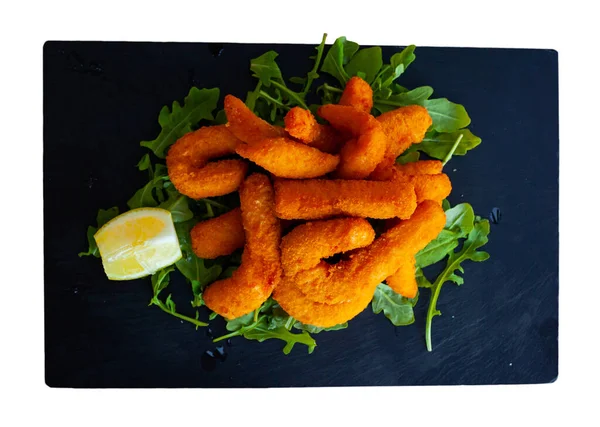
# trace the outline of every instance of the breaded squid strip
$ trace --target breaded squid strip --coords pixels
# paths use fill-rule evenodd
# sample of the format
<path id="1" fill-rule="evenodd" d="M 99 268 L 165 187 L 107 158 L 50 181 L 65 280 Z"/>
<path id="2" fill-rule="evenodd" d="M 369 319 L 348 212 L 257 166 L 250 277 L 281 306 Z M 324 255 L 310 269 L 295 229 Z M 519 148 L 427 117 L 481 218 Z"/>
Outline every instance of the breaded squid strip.
<path id="1" fill-rule="evenodd" d="M 343 179 L 363 179 L 369 176 L 383 159 L 388 145 L 388 139 L 379 122 L 369 114 L 358 110 L 351 106 L 328 104 L 320 106 L 317 113 L 325 119 L 335 128 L 342 132 L 351 134 L 354 138 L 347 142 L 340 151 L 340 163 L 336 172 L 337 177 Z"/>
<path id="2" fill-rule="evenodd" d="M 241 208 L 236 208 L 228 212 L 217 217 L 206 220 L 198 223 L 192 228 L 190 233 L 193 252 L 200 258 L 209 259 L 213 259 L 220 256 L 229 255 L 238 249 L 244 246 L 245 240 L 245 234 L 242 222 Z"/>
<path id="3" fill-rule="evenodd" d="M 299 107 L 294 107 L 284 116 L 285 129 L 289 135 L 308 145 L 326 153 L 334 154 L 338 153 L 343 144 L 347 139 L 332 127 L 328 125 L 319 124 L 311 112 Z"/>
<path id="4" fill-rule="evenodd" d="M 402 218 L 410 218 L 416 207 L 416 196 L 413 188 L 410 184 L 400 185 L 393 181 L 335 180 L 315 179 L 311 180 L 275 180 L 275 209 L 278 217 L 284 219 L 321 219 L 341 215 L 369 218 L 384 219 L 397 217 Z"/>
<path id="5" fill-rule="evenodd" d="M 319 177 L 335 170 L 340 160 L 339 156 L 325 153 L 299 142 L 294 141 L 288 138 L 272 138 L 249 144 L 239 144 L 236 149 L 237 154 L 252 161 L 278 177 L 299 179 Z"/>
<path id="6" fill-rule="evenodd" d="M 204 301 L 209 308 L 227 319 L 237 318 L 258 308 L 270 295 L 279 282 L 281 277 L 280 249 L 281 233 L 280 220 L 274 216 L 274 194 L 269 178 L 261 174 L 253 174 L 244 181 L 240 188 L 240 198 L 243 226 L 245 231 L 246 241 L 240 267 L 234 272 L 232 277 L 215 282 L 208 286 L 203 294 Z"/>
<path id="7" fill-rule="evenodd" d="M 445 174 L 441 172 L 443 163 L 433 160 L 426 161 L 419 161 L 402 165 L 396 164 L 384 170 L 374 172 L 370 178 L 379 181 L 393 181 L 403 185 L 411 185 L 414 187 L 418 204 L 425 200 L 433 200 L 440 203 L 451 193 L 452 187 L 449 177 Z"/>
<path id="8" fill-rule="evenodd" d="M 315 272 L 308 269 L 297 274 L 294 278 L 294 282 L 299 289 L 311 299 L 318 302 L 332 304 L 351 301 L 363 287 L 368 287 L 370 283 L 375 282 L 380 283 L 390 276 L 397 272 L 398 268 L 406 259 L 414 256 L 439 234 L 445 224 L 445 213 L 435 202 L 427 201 L 419 205 L 411 218 L 402 222 L 386 232 L 368 247 L 353 252 L 351 259 L 341 261 L 335 265 L 319 264 L 314 267 Z"/>
<path id="9" fill-rule="evenodd" d="M 250 143 L 259 142 L 266 138 L 285 137 L 285 130 L 280 127 L 274 126 L 263 120 L 257 116 L 238 98 L 232 95 L 226 95 L 224 101 L 224 109 L 228 122 L 226 125 L 230 132 L 240 140 L 246 143 Z"/>
<path id="10" fill-rule="evenodd" d="M 409 105 L 411 106 L 402 107 L 382 114 L 375 119 L 381 124 L 382 128 L 388 139 L 388 145 L 383 160 L 375 169 L 375 173 L 382 169 L 386 169 L 395 163 L 396 158 L 400 155 L 414 143 L 420 143 L 423 139 L 426 132 L 433 122 L 426 108 L 418 105 Z"/>
<path id="11" fill-rule="evenodd" d="M 194 199 L 224 195 L 236 191 L 246 174 L 248 166 L 244 160 L 224 160 L 208 162 L 212 159 L 236 153 L 235 148 L 240 141 L 223 125 L 203 127 L 195 131 L 186 134 L 178 140 L 170 148 L 166 160 L 169 178 L 179 192 Z"/>
<path id="12" fill-rule="evenodd" d="M 396 271 L 400 262 L 407 257 L 415 254 L 439 234 L 445 223 L 445 212 L 434 202 L 427 201 L 419 205 L 410 219 L 402 222 L 382 235 L 370 245 L 354 252 L 349 260 L 341 262 L 327 269 L 318 265 L 312 274 L 313 282 L 309 284 L 298 280 L 298 274 L 292 277 L 285 276 L 280 284 L 275 290 L 273 297 L 288 314 L 303 323 L 323 327 L 330 327 L 352 319 L 368 305 L 378 284 Z M 324 302 L 313 301 L 317 298 Z M 302 251 L 300 246 L 296 251 Z M 307 275 L 311 272 L 309 268 Z"/>
<path id="13" fill-rule="evenodd" d="M 372 243 L 375 237 L 375 232 L 367 220 L 360 218 L 339 218 L 329 220 L 309 222 L 296 227 L 282 238 L 281 249 L 282 258 L 281 262 L 283 270 L 285 276 L 293 276 L 302 270 L 306 270 L 314 267 L 320 263 L 325 263 L 322 259 L 336 254 L 363 247 Z"/>
<path id="14" fill-rule="evenodd" d="M 370 113 L 373 106 L 373 91 L 370 85 L 364 80 L 358 76 L 354 76 L 347 82 L 340 99 L 339 104 L 352 106 L 358 110 L 366 113 Z"/>

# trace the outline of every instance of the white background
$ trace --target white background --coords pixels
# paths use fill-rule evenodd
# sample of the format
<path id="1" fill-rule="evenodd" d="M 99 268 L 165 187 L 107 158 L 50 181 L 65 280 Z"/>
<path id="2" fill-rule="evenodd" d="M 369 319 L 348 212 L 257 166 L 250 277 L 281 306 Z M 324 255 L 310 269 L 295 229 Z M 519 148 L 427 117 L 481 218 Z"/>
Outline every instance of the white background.
<path id="1" fill-rule="evenodd" d="M 599 279 L 594 267 L 600 264 L 596 251 L 598 239 L 598 154 L 598 48 L 591 42 L 599 36 L 590 1 L 569 1 L 559 8 L 551 2 L 515 1 L 443 1 L 411 2 L 374 0 L 367 2 L 285 1 L 205 2 L 198 0 L 186 2 L 94 1 L 9 2 L 3 5 L 0 18 L 1 152 L 1 273 L 5 290 L 0 311 L 0 349 L 1 424 L 14 426 L 41 422 L 64 425 L 223 425 L 260 424 L 297 425 L 346 424 L 435 425 L 540 425 L 545 422 L 590 425 L 595 416 L 598 392 L 593 389 L 599 379 L 597 340 L 600 335 L 597 315 Z M 550 48 L 559 51 L 560 101 L 560 253 L 559 376 L 554 384 L 534 386 L 427 387 L 241 390 L 72 390 L 50 389 L 44 384 L 43 299 L 42 100 L 42 46 L 45 40 L 120 40 L 155 41 L 288 42 L 317 44 L 325 31 L 332 41 L 341 34 L 362 44 L 391 45 Z"/>

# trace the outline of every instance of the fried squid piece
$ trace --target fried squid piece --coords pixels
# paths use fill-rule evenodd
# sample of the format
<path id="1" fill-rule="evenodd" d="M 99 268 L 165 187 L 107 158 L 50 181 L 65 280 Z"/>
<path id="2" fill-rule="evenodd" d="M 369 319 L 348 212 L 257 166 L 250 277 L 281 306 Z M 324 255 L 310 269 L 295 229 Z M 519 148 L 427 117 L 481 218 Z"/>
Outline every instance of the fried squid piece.
<path id="1" fill-rule="evenodd" d="M 285 136 L 285 129 L 272 125 L 257 116 L 238 98 L 232 95 L 226 95 L 224 102 L 224 109 L 228 122 L 226 125 L 230 132 L 243 142 L 248 143 L 260 142 L 266 138 L 273 138 Z"/>
<path id="2" fill-rule="evenodd" d="M 200 258 L 209 259 L 213 259 L 220 256 L 229 255 L 238 249 L 243 247 L 245 242 L 245 234 L 242 222 L 241 208 L 236 208 L 228 212 L 217 217 L 197 223 L 192 229 L 190 233 L 193 252 Z"/>
<path id="3" fill-rule="evenodd" d="M 320 219 L 343 215 L 367 218 L 385 219 L 390 218 L 409 218 L 413 213 L 416 207 L 416 195 L 411 184 L 399 185 L 394 181 L 337 180 L 312 179 L 314 180 L 275 180 L 275 209 L 278 217 L 284 219 Z"/>
<path id="4" fill-rule="evenodd" d="M 187 133 L 172 145 L 167 154 L 166 163 L 170 180 L 179 192 L 193 199 L 225 195 L 238 189 L 247 172 L 248 166 L 244 160 L 222 160 L 210 162 L 210 160 L 235 153 L 235 148 L 240 141 L 223 125 L 203 127 L 193 132 Z"/>
<path id="5" fill-rule="evenodd" d="M 411 106 L 402 107 L 382 114 L 375 119 L 381 124 L 382 128 L 388 139 L 388 145 L 382 162 L 377 166 L 376 173 L 381 169 L 386 169 L 395 163 L 396 158 L 400 155 L 414 143 L 420 143 L 423 139 L 426 132 L 433 122 L 426 108 L 418 105 L 409 105 Z"/>
<path id="6" fill-rule="evenodd" d="M 383 280 L 396 272 L 401 261 L 414 255 L 436 237 L 445 225 L 445 213 L 435 202 L 427 201 L 418 206 L 411 218 L 402 222 L 386 232 L 371 244 L 353 252 L 350 258 L 333 265 L 324 265 L 320 262 L 315 267 L 300 271 L 291 277 L 286 274 L 272 296 L 288 314 L 303 323 L 323 327 L 330 327 L 344 322 L 353 318 L 365 308 L 371 300 L 375 289 Z M 294 251 L 302 252 L 303 248 L 301 243 Z"/>
<path id="7" fill-rule="evenodd" d="M 379 170 L 372 174 L 371 179 L 382 181 L 393 181 L 403 185 L 413 185 L 417 199 L 417 204 L 425 200 L 432 200 L 440 203 L 451 193 L 452 187 L 449 177 L 445 174 L 441 173 L 442 167 L 442 162 L 435 160 L 424 160 L 402 165 L 396 164 L 383 170 Z"/>
<path id="8" fill-rule="evenodd" d="M 370 85 L 360 77 L 354 76 L 347 82 L 340 99 L 339 104 L 344 105 L 351 106 L 358 110 L 366 113 L 370 113 L 373 106 L 373 91 Z"/>
<path id="9" fill-rule="evenodd" d="M 360 218 L 337 218 L 337 219 L 309 222 L 297 226 L 282 238 L 281 248 L 282 258 L 282 267 L 285 276 L 291 277 L 303 270 L 310 269 L 321 263 L 328 265 L 321 259 L 329 257 L 335 254 L 342 253 L 371 244 L 375 237 L 375 232 L 367 220 Z"/>
<path id="10" fill-rule="evenodd" d="M 288 138 L 269 138 L 250 144 L 240 143 L 235 150 L 237 154 L 252 161 L 278 177 L 299 179 L 319 177 L 335 170 L 340 160 L 338 156 L 325 153 L 299 142 L 294 141 Z"/>
<path id="11" fill-rule="evenodd" d="M 214 282 L 206 288 L 202 297 L 209 308 L 227 319 L 237 318 L 258 308 L 270 295 L 281 279 L 280 247 L 281 235 L 281 227 L 279 219 L 274 216 L 274 194 L 269 178 L 261 174 L 253 174 L 244 181 L 239 190 L 242 216 L 242 222 L 246 239 L 240 267 L 234 272 L 232 277 Z"/>
<path id="12" fill-rule="evenodd" d="M 290 136 L 308 145 L 326 153 L 334 154 L 338 153 L 341 147 L 347 139 L 331 126 L 319 124 L 311 112 L 299 107 L 294 107 L 284 116 L 285 129 Z"/>
<path id="13" fill-rule="evenodd" d="M 320 106 L 317 113 L 335 128 L 342 132 L 351 134 L 353 138 L 345 144 L 340 151 L 340 163 L 336 172 L 336 177 L 343 179 L 363 179 L 369 176 L 383 160 L 388 144 L 388 139 L 381 125 L 374 117 L 351 106 L 329 104 Z"/>

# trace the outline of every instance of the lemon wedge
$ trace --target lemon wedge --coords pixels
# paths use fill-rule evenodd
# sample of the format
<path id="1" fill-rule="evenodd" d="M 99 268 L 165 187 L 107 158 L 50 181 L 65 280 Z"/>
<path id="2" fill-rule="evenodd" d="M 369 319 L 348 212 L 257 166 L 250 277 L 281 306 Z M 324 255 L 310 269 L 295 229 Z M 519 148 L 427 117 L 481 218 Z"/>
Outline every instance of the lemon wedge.
<path id="1" fill-rule="evenodd" d="M 171 214 L 168 210 L 157 208 L 138 208 L 126 212 L 114 218 L 101 227 L 94 236 L 101 256 L 105 273 L 110 280 L 130 280 L 153 274 L 160 269 L 173 264 L 180 259 L 182 255 Z"/>

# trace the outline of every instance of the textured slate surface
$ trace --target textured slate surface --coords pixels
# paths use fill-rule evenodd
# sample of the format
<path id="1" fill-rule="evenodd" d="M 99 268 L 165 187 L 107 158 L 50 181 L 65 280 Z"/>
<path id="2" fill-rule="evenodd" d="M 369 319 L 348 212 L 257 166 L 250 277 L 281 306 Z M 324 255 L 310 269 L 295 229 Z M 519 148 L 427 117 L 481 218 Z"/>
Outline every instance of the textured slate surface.
<path id="1" fill-rule="evenodd" d="M 487 217 L 494 207 L 501 209 L 501 221 L 491 227 L 488 262 L 466 264 L 465 284 L 459 288 L 447 284 L 437 306 L 444 314 L 433 321 L 433 353 L 426 352 L 423 337 L 427 290 L 416 307 L 416 324 L 396 329 L 381 315 L 375 315 L 368 309 L 351 322 L 349 329 L 316 335 L 318 347 L 311 356 L 300 345 L 288 356 L 281 354 L 281 342 L 256 343 L 237 338 L 222 347 L 225 361 L 206 356 L 206 350 L 219 354 L 209 335 L 224 333 L 223 322 L 215 322 L 210 331 L 186 325 L 154 308 L 146 308 L 151 293 L 148 280 L 114 284 L 105 279 L 99 259 L 76 257 L 85 247 L 85 229 L 94 222 L 97 209 L 118 205 L 123 209 L 129 196 L 144 183 L 145 175 L 133 167 L 145 151 L 137 144 L 158 134 L 157 114 L 161 107 L 185 96 L 191 86 L 214 87 L 241 97 L 255 85 L 248 72 L 249 60 L 271 48 L 277 49 L 284 76 L 299 75 L 311 66 L 312 46 L 280 45 L 66 42 L 47 42 L 44 47 L 44 142 L 45 316 L 46 384 L 58 387 L 241 387 L 534 383 L 553 381 L 557 375 L 558 341 L 558 121 L 557 52 L 545 50 L 417 48 L 417 58 L 400 81 L 409 88 L 424 84 L 434 86 L 436 97 L 447 97 L 466 106 L 472 119 L 472 131 L 483 138 L 483 144 L 466 157 L 454 157 L 447 168 L 455 189 L 449 199 L 454 204 L 468 200 L 478 214 Z M 173 291 L 180 308 L 190 299 L 186 284 L 175 280 Z M 390 55 L 395 48 L 384 48 L 384 55 Z"/>

